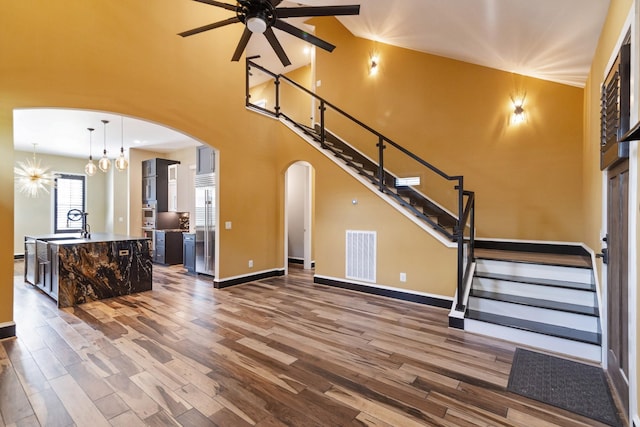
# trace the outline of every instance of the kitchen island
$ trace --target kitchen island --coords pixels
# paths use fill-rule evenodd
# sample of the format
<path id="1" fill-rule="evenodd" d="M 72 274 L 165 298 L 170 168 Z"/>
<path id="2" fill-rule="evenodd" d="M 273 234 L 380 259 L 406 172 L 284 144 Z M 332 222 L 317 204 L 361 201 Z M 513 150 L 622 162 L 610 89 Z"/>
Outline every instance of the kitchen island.
<path id="1" fill-rule="evenodd" d="M 36 236 L 25 236 L 25 281 L 37 286 L 58 302 L 58 307 L 67 307 L 92 301 L 151 290 L 152 286 L 152 260 L 150 250 L 151 240 L 147 238 L 95 233 L 88 239 L 79 235 L 59 234 Z"/>

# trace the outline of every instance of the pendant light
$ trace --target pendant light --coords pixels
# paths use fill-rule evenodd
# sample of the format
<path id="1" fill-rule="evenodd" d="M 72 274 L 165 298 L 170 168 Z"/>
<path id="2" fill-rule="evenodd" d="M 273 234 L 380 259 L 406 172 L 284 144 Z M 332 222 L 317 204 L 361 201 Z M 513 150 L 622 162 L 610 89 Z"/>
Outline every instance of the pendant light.
<path id="1" fill-rule="evenodd" d="M 19 191 L 29 197 L 37 197 L 41 189 L 48 194 L 48 187 L 55 187 L 58 175 L 48 171 L 50 167 L 42 167 L 40 159 L 36 159 L 36 148 L 37 144 L 33 143 L 33 159 L 27 159 L 26 162 L 18 162 L 19 167 L 14 167 L 15 180 L 18 185 Z"/>
<path id="2" fill-rule="evenodd" d="M 111 166 L 111 162 L 109 158 L 107 157 L 106 142 L 106 125 L 110 122 L 107 120 L 102 120 L 102 122 L 104 126 L 104 136 L 103 153 L 103 157 L 99 160 L 98 165 L 99 169 L 104 172 L 108 172 Z"/>
<path id="3" fill-rule="evenodd" d="M 94 163 L 92 157 L 92 134 L 94 130 L 94 128 L 86 128 L 89 132 L 89 137 L 90 149 L 89 160 L 85 167 L 85 172 L 88 176 L 92 176 L 96 173 L 97 169 L 97 167 Z"/>
<path id="4" fill-rule="evenodd" d="M 121 115 L 121 148 L 119 157 L 116 159 L 115 163 L 115 167 L 116 167 L 118 171 L 122 171 L 126 170 L 128 166 L 128 162 L 126 159 L 124 155 L 123 143 L 124 139 L 124 127 L 123 118 Z"/>

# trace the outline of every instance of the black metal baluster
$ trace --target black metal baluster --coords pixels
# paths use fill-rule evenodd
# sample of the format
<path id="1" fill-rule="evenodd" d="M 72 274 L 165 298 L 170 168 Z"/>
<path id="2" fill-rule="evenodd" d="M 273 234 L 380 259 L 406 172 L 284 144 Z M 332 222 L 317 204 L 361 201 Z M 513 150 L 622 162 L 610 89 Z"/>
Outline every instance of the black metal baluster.
<path id="1" fill-rule="evenodd" d="M 320 112 L 320 143 L 322 148 L 325 149 L 326 147 L 325 140 L 326 142 L 325 119 L 325 111 L 326 109 L 324 100 L 321 99 L 319 108 Z"/>
<path id="2" fill-rule="evenodd" d="M 379 160 L 378 165 L 378 174 L 379 188 L 381 192 L 384 192 L 385 187 L 384 180 L 384 150 L 386 147 L 384 144 L 384 138 L 381 136 L 379 136 L 379 140 L 377 145 L 378 149 Z"/>
<path id="3" fill-rule="evenodd" d="M 280 75 L 276 76 L 274 83 L 275 85 L 275 111 L 276 117 L 280 117 Z"/>

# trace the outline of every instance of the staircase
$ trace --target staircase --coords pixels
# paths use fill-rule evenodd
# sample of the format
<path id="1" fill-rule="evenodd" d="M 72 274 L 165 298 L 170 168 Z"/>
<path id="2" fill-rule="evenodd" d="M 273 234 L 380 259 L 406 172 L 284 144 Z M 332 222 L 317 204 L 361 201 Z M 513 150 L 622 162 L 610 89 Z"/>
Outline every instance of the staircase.
<path id="1" fill-rule="evenodd" d="M 452 214 L 431 200 L 411 186 L 397 186 L 398 177 L 385 170 L 381 171 L 377 163 L 338 137 L 326 130 L 323 144 L 320 127 L 311 128 L 295 122 L 296 126 L 313 139 L 325 150 L 374 184 L 380 187 L 382 192 L 390 196 L 413 215 L 428 224 L 432 229 L 436 230 L 451 240 L 455 240 L 455 227 L 458 221 Z M 382 180 L 379 179 L 379 173 L 383 174 Z"/>
<path id="2" fill-rule="evenodd" d="M 582 246 L 533 243 L 475 241 L 475 194 L 463 189 L 463 177 L 448 175 L 355 118 L 283 75 L 275 74 L 247 58 L 247 106 L 280 119 L 351 173 L 361 177 L 362 181 L 376 189 L 390 202 L 394 201 L 405 214 L 445 244 L 457 248 L 457 285 L 455 299 L 449 318 L 449 326 L 595 361 L 601 360 L 601 333 L 597 294 L 590 255 Z M 419 191 L 417 186 L 398 185 L 398 177 L 384 166 L 389 158 L 410 163 L 408 170 L 420 170 L 423 175 L 429 175 L 430 193 L 434 184 L 448 186 L 456 200 L 448 200 L 447 206 L 457 205 L 453 213 Z M 312 127 L 302 124 L 282 111 L 279 87 L 285 82 L 312 99 L 319 107 L 318 124 Z M 252 103 L 249 78 L 258 74 L 268 75 L 273 81 L 275 105 L 272 111 Z M 348 143 L 329 131 L 326 122 L 336 118 L 348 122 L 364 135 L 367 142 L 356 141 L 362 149 Z M 364 153 L 377 152 L 376 160 Z"/>
<path id="3" fill-rule="evenodd" d="M 597 292 L 589 253 L 581 246 L 504 242 L 476 241 L 476 267 L 469 295 L 464 324 L 465 331 L 474 332 L 577 357 L 599 362 L 601 358 L 601 332 Z"/>

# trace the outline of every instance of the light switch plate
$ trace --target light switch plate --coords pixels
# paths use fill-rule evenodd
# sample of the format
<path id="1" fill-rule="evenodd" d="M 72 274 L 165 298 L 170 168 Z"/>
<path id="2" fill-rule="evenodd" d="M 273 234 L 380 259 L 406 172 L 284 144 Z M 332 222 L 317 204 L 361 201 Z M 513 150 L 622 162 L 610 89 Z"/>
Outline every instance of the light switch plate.
<path id="1" fill-rule="evenodd" d="M 232 222 L 230 221 L 226 221 L 225 224 L 225 229 L 229 230 L 232 229 Z"/>

